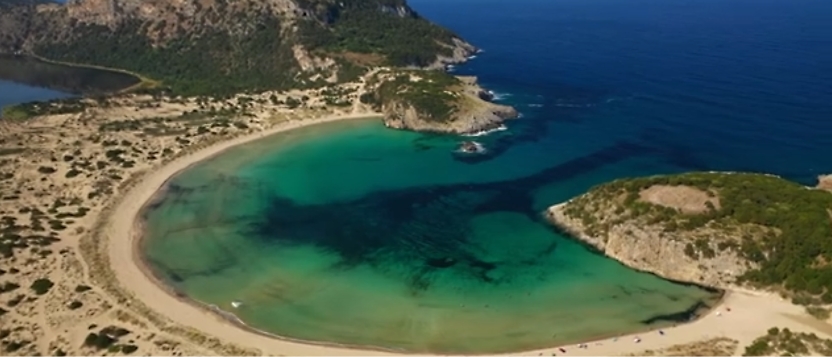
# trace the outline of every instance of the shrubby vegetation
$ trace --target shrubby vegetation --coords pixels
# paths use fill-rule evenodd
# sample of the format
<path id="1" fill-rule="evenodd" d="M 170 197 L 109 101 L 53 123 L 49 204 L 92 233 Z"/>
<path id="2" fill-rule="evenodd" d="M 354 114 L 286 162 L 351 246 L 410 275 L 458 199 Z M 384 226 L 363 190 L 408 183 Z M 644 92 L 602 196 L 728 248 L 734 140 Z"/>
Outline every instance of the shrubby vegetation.
<path id="1" fill-rule="evenodd" d="M 446 29 L 435 25 L 419 16 L 408 7 L 403 0 L 383 0 L 319 1 L 306 0 L 298 2 L 301 6 L 313 12 L 313 16 L 300 22 L 301 42 L 310 48 L 333 52 L 344 51 L 362 53 L 374 53 L 383 55 L 389 65 L 400 66 L 425 66 L 435 61 L 437 54 L 450 55 L 452 51 L 439 43 L 451 44 L 455 35 Z M 405 13 L 396 13 L 400 8 L 405 9 Z"/>
<path id="2" fill-rule="evenodd" d="M 298 17 L 298 32 L 281 31 L 284 19 L 258 8 L 233 8 L 225 1 L 216 1 L 216 7 L 198 8 L 193 21 L 180 20 L 175 23 L 128 20 L 114 29 L 101 25 L 73 22 L 70 36 L 57 36 L 58 30 L 42 30 L 45 40 L 35 46 L 34 53 L 47 59 L 73 63 L 80 63 L 125 70 L 162 81 L 163 86 L 152 90 L 169 90 L 178 95 L 205 95 L 218 96 L 250 91 L 280 90 L 300 87 L 319 86 L 326 84 L 322 79 L 312 82 L 302 73 L 292 50 L 293 45 L 302 44 L 314 52 L 336 58 L 339 68 L 339 81 L 356 80 L 370 65 L 423 66 L 434 62 L 438 54 L 450 55 L 452 50 L 440 43 L 451 44 L 455 34 L 420 17 L 401 0 L 301 0 L 307 15 Z M 160 33 L 166 38 L 159 44 L 146 35 Z"/>
<path id="3" fill-rule="evenodd" d="M 116 352 L 120 351 L 127 354 L 134 352 L 138 349 L 137 346 L 130 344 L 116 344 L 120 338 L 130 333 L 130 331 L 121 327 L 111 326 L 107 326 L 96 333 L 92 332 L 87 335 L 84 341 L 84 346 L 91 347 L 100 350 L 107 349 L 112 352 Z"/>
<path id="4" fill-rule="evenodd" d="M 6 106 L 2 108 L 0 115 L 0 119 L 9 120 L 24 120 L 34 116 L 54 114 L 65 114 L 81 112 L 89 106 L 78 98 L 53 100 L 46 102 L 35 101 Z"/>
<path id="5" fill-rule="evenodd" d="M 291 50 L 292 43 L 286 41 L 280 35 L 280 23 L 276 17 L 265 15 L 244 15 L 240 14 L 234 21 L 251 26 L 251 31 L 243 35 L 233 36 L 223 29 L 206 26 L 201 33 L 187 34 L 182 29 L 180 35 L 163 46 L 153 46 L 149 38 L 144 35 L 147 25 L 136 21 L 124 23 L 114 31 L 104 26 L 89 24 L 78 24 L 72 40 L 42 44 L 35 49 L 36 53 L 47 58 L 70 62 L 93 64 L 127 70 L 161 80 L 175 93 L 183 95 L 211 95 L 290 88 L 294 85 L 298 67 Z"/>
<path id="6" fill-rule="evenodd" d="M 396 101 L 412 106 L 418 110 L 425 120 L 440 121 L 445 121 L 450 119 L 455 110 L 455 103 L 458 99 L 452 88 L 461 84 L 460 80 L 453 76 L 443 72 L 433 71 L 421 71 L 417 72 L 401 71 L 393 80 L 389 80 L 380 85 L 372 97 L 362 96 L 360 101 L 380 106 Z"/>
<path id="7" fill-rule="evenodd" d="M 37 295 L 42 295 L 47 293 L 55 284 L 50 280 L 45 278 L 41 278 L 36 280 L 32 283 L 31 288 Z"/>
<path id="8" fill-rule="evenodd" d="M 808 188 L 777 177 L 757 174 L 689 173 L 677 175 L 618 180 L 592 188 L 590 195 L 577 199 L 567 206 L 567 215 L 580 218 L 590 225 L 596 223 L 597 219 L 592 211 L 593 204 L 586 200 L 612 202 L 619 197 L 624 197 L 623 202 L 615 211 L 623 218 L 642 217 L 655 224 L 664 224 L 666 232 L 687 231 L 707 226 L 725 229 L 728 235 L 734 232 L 729 229 L 742 223 L 769 227 L 757 235 L 747 234 L 736 237 L 736 243 L 720 242 L 721 248 L 726 249 L 733 243 L 743 257 L 758 264 L 760 268 L 749 271 L 741 280 L 765 286 L 783 285 L 786 289 L 819 297 L 823 303 L 832 303 L 832 218 L 832 193 Z M 654 185 L 683 185 L 698 188 L 719 198 L 719 207 L 710 206 L 708 212 L 697 214 L 684 214 L 671 208 L 661 207 L 639 200 L 639 192 Z M 685 253 L 691 255 L 698 254 L 713 255 L 703 249 L 707 242 L 691 242 Z"/>
<path id="9" fill-rule="evenodd" d="M 825 356 L 832 356 L 832 340 L 826 339 L 822 339 L 815 334 L 799 333 L 792 332 L 787 328 L 781 330 L 775 327 L 768 330 L 766 335 L 756 339 L 751 345 L 747 346 L 743 354 L 745 356 L 761 356 L 782 355 L 786 356 L 819 354 Z"/>

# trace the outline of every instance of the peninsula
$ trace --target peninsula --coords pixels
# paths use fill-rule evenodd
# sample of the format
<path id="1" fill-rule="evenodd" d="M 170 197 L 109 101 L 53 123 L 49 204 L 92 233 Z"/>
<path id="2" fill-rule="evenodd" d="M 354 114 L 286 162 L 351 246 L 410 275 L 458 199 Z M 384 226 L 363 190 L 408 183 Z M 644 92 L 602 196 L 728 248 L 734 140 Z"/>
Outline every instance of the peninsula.
<path id="1" fill-rule="evenodd" d="M 832 304 L 832 285 L 828 278 L 832 272 L 826 262 L 832 259 L 832 196 L 829 185 L 829 176 L 819 176 L 817 187 L 807 187 L 772 175 L 748 173 L 696 172 L 676 175 L 623 179 L 600 185 L 577 197 L 549 208 L 546 214 L 553 224 L 600 252 L 631 267 L 677 281 L 689 282 L 726 290 L 731 294 L 747 294 L 751 291 L 760 298 L 758 302 L 736 308 L 754 309 L 761 315 L 769 313 L 779 304 L 776 300 L 789 299 L 823 322 L 830 319 L 829 309 Z M 781 332 L 776 329 L 769 332 L 771 339 L 751 349 L 756 354 L 782 353 L 784 349 L 771 345 Z M 806 347 L 805 353 L 824 353 L 826 347 L 822 343 Z M 820 331 L 829 331 L 828 324 L 817 322 Z M 789 312 L 793 319 L 798 319 L 799 313 Z M 761 318 L 759 323 L 772 323 L 769 319 Z"/>

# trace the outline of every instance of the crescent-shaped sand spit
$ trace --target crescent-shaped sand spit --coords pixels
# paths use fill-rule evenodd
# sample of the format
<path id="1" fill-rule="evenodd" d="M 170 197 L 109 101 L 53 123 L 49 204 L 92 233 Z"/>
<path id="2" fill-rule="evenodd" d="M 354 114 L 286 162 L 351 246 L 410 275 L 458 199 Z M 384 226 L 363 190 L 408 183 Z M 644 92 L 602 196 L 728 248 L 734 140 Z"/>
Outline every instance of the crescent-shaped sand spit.
<path id="1" fill-rule="evenodd" d="M 369 114 L 353 114 L 284 123 L 262 131 L 232 138 L 201 149 L 174 160 L 154 170 L 137 174 L 122 185 L 124 194 L 112 200 L 102 214 L 92 234 L 81 244 L 94 281 L 119 300 L 122 305 L 142 315 L 165 331 L 185 337 L 193 343 L 223 354 L 312 355 L 390 355 L 396 352 L 365 349 L 357 349 L 295 341 L 270 335 L 247 328 L 240 322 L 216 309 L 180 296 L 157 280 L 149 271 L 140 258 L 137 247 L 141 234 L 139 215 L 145 205 L 153 200 L 170 178 L 194 164 L 214 156 L 233 146 L 244 144 L 270 135 L 307 126 L 349 119 L 367 118 Z M 826 335 L 832 333 L 832 327 L 822 322 L 811 319 L 800 307 L 783 300 L 777 295 L 753 291 L 735 290 L 727 293 L 722 305 L 696 321 L 663 330 L 663 335 L 647 331 L 630 335 L 588 342 L 585 348 L 562 346 L 511 354 L 518 355 L 562 354 L 560 348 L 566 349 L 570 355 L 607 355 L 640 354 L 648 350 L 657 352 L 679 345 L 690 345 L 720 337 L 736 340 L 740 348 L 733 353 L 742 353 L 741 349 L 766 332 L 771 326 Z M 636 336 L 641 340 L 635 344 Z"/>

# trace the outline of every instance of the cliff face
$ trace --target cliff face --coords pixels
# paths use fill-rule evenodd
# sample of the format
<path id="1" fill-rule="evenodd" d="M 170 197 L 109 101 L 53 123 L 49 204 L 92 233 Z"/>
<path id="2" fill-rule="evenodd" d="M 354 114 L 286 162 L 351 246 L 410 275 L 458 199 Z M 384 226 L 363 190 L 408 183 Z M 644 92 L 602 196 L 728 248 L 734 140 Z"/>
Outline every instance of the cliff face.
<path id="1" fill-rule="evenodd" d="M 456 113 L 446 121 L 441 122 L 424 119 L 429 115 L 409 104 L 400 102 L 392 102 L 386 105 L 383 110 L 385 125 L 391 128 L 430 132 L 461 134 L 474 133 L 497 128 L 507 119 L 517 118 L 517 111 L 511 107 L 482 101 L 473 107 L 462 112 Z"/>
<path id="2" fill-rule="evenodd" d="M 385 115 L 384 121 L 387 126 L 392 128 L 422 131 L 460 134 L 473 133 L 498 127 L 506 120 L 515 118 L 519 115 L 514 108 L 490 102 L 488 93 L 478 85 L 475 77 L 455 77 L 439 71 L 398 71 L 391 73 L 385 73 L 378 76 L 375 81 L 381 84 L 374 88 L 375 104 Z"/>
<path id="3" fill-rule="evenodd" d="M 719 251 L 715 250 L 715 255 L 707 257 L 700 256 L 695 258 L 685 253 L 686 245 L 696 236 L 704 236 L 712 232 L 704 230 L 683 236 L 668 235 L 661 226 L 637 221 L 621 223 L 610 227 L 609 231 L 590 234 L 590 229 L 578 219 L 568 216 L 565 212 L 566 204 L 559 204 L 548 208 L 547 216 L 551 222 L 581 241 L 588 244 L 608 256 L 634 269 L 651 273 L 672 280 L 696 283 L 702 285 L 720 288 L 732 288 L 738 277 L 747 272 L 750 267 L 746 260 L 739 257 L 735 251 L 727 250 Z"/>
<path id="4" fill-rule="evenodd" d="M 455 110 L 448 117 L 441 120 L 433 120 L 430 114 L 410 103 L 399 100 L 394 100 L 384 105 L 382 111 L 385 115 L 384 121 L 386 126 L 393 128 L 429 132 L 464 134 L 474 133 L 494 129 L 502 125 L 505 120 L 518 118 L 518 113 L 513 107 L 492 103 L 477 96 L 468 91 L 463 91 L 461 96 L 453 103 Z"/>
<path id="5" fill-rule="evenodd" d="M 824 190 L 826 190 L 832 192 L 832 174 L 827 174 L 829 175 L 822 175 L 818 177 L 818 183 L 817 188 Z"/>

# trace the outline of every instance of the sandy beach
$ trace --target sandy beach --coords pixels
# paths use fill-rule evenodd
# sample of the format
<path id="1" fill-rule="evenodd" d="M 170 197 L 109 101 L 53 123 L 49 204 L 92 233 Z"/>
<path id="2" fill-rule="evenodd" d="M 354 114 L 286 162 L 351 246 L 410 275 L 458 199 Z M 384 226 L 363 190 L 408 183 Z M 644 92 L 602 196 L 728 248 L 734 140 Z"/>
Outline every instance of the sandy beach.
<path id="1" fill-rule="evenodd" d="M 130 191 L 116 207 L 112 213 L 107 231 L 111 263 L 117 278 L 128 291 L 155 311 L 178 323 L 188 326 L 198 326 L 201 331 L 242 346 L 256 346 L 267 354 L 338 355 L 360 355 L 375 354 L 367 351 L 320 346 L 285 341 L 260 335 L 254 332 L 244 330 L 233 323 L 173 295 L 168 290 L 161 287 L 142 265 L 136 254 L 136 244 L 140 235 L 137 223 L 138 216 L 144 206 L 168 180 L 179 172 L 194 164 L 218 154 L 227 149 L 272 135 L 301 127 L 343 120 L 367 118 L 369 114 L 359 113 L 283 123 L 264 131 L 235 138 L 182 157 L 147 175 Z"/>
<path id="2" fill-rule="evenodd" d="M 299 127 L 341 120 L 366 117 L 366 114 L 354 114 L 281 124 L 265 131 L 235 138 L 198 151 L 176 160 L 148 174 L 123 197 L 110 216 L 107 229 L 108 253 L 116 278 L 130 294 L 151 309 L 176 323 L 196 328 L 202 332 L 241 347 L 256 347 L 262 354 L 304 355 L 387 355 L 392 353 L 377 351 L 335 347 L 283 340 L 246 330 L 222 317 L 172 294 L 147 273 L 136 253 L 136 244 L 141 233 L 136 222 L 143 207 L 172 176 L 198 162 L 209 158 L 228 148 Z M 766 332 L 771 326 L 829 336 L 832 326 L 812 318 L 799 307 L 772 294 L 748 291 L 729 291 L 720 306 L 694 322 L 658 331 L 639 333 L 596 341 L 588 341 L 583 348 L 575 344 L 525 352 L 522 355 L 608 355 L 641 354 L 645 351 L 660 351 L 680 345 L 690 344 L 722 337 L 737 341 L 740 347 L 735 353 L 741 354 L 741 348 Z"/>
<path id="3" fill-rule="evenodd" d="M 45 115 L 22 123 L 0 122 L 0 132 L 7 139 L 0 160 L 14 169 L 0 185 L 4 199 L 2 228 L 16 231 L 30 248 L 15 249 L 13 258 L 0 261 L 0 305 L 0 333 L 5 335 L 3 342 L 19 349 L 8 353 L 20 355 L 44 354 L 99 355 L 108 350 L 132 351 L 136 355 L 387 355 L 393 352 L 348 348 L 279 339 L 246 328 L 192 301 L 178 297 L 146 271 L 135 248 L 140 237 L 139 214 L 172 176 L 231 147 L 304 126 L 370 117 L 379 115 L 356 101 L 360 92 L 350 95 L 355 105 L 349 108 L 322 108 L 320 96 L 313 92 L 280 93 L 281 99 L 308 95 L 311 99 L 302 109 L 266 104 L 252 109 L 249 114 L 228 119 L 194 114 L 201 106 L 195 101 L 132 96 L 114 98 L 106 105 L 92 103 L 80 113 Z M 832 325 L 809 315 L 804 308 L 769 293 L 737 290 L 728 291 L 720 306 L 691 323 L 663 329 L 586 342 L 515 353 L 509 355 L 693 355 L 741 355 L 748 345 L 774 327 L 832 338 Z M 128 334 L 114 341 L 102 340 L 101 336 L 122 329 Z M 36 292 L 32 286 L 45 280 L 53 284 L 46 292 Z M 240 105 L 235 99 L 211 103 L 226 109 Z M 54 239 L 48 246 L 40 247 L 44 228 Z"/>

